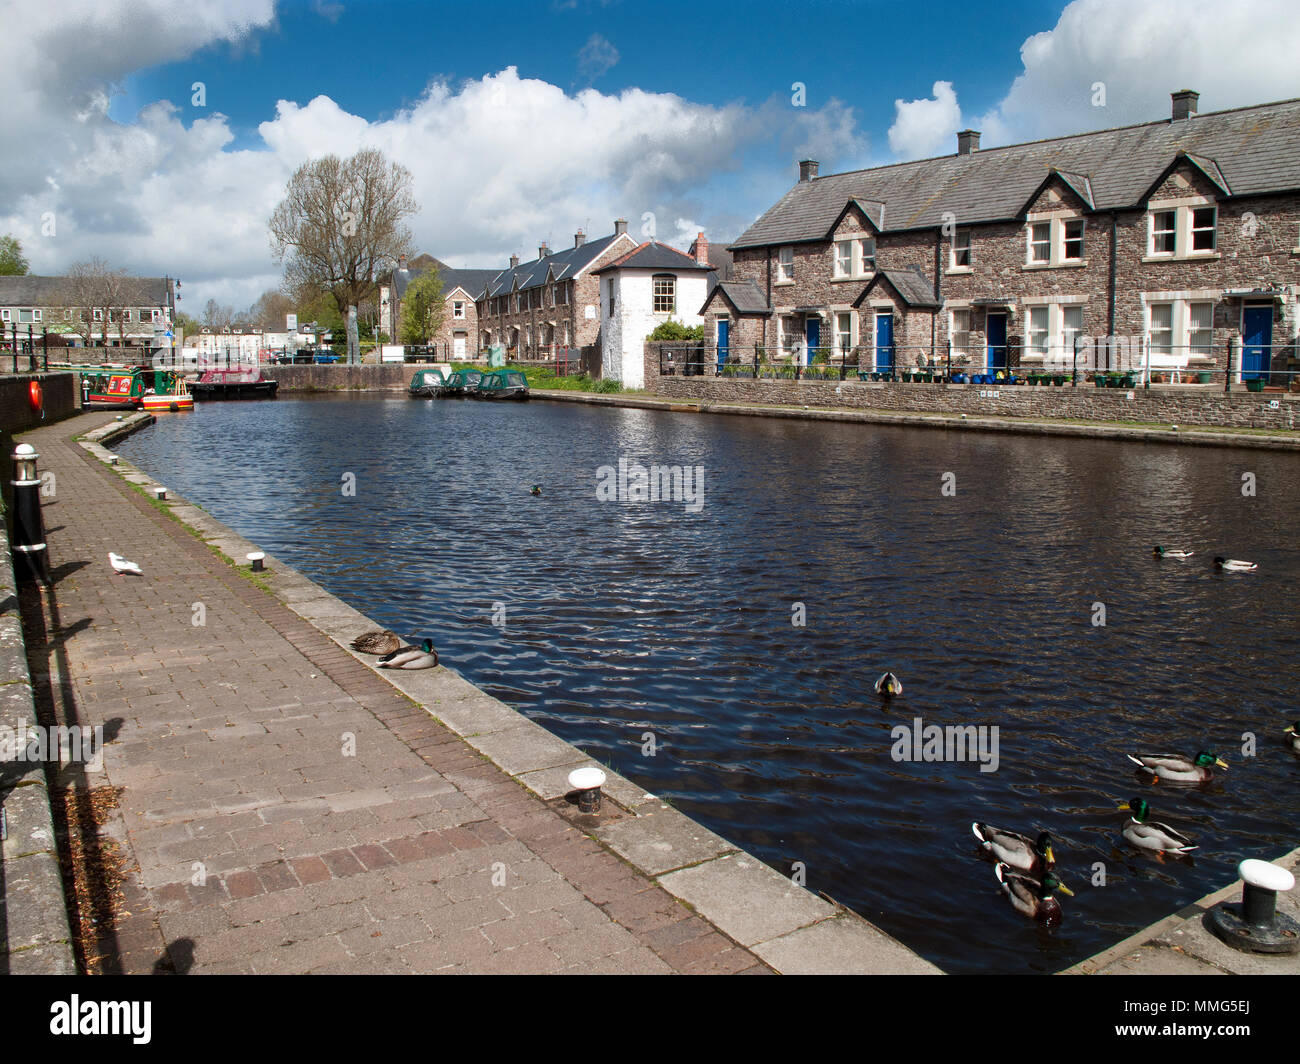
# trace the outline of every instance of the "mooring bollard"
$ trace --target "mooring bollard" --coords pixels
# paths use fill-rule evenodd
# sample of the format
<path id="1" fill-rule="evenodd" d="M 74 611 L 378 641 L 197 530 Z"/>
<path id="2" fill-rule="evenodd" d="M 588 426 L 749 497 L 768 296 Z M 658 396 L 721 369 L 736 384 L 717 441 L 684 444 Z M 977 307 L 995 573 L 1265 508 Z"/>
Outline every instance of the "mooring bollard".
<path id="1" fill-rule="evenodd" d="M 246 554 L 246 559 L 250 562 L 251 571 L 256 572 L 261 572 L 264 568 L 264 560 L 265 556 L 264 552 L 250 552 Z"/>
<path id="2" fill-rule="evenodd" d="M 153 490 L 157 501 L 164 501 L 167 496 L 167 489 L 164 487 L 158 487 Z"/>
<path id="3" fill-rule="evenodd" d="M 577 791 L 579 812 L 586 814 L 594 814 L 600 812 L 602 797 L 601 787 L 607 779 L 606 774 L 601 770 L 592 766 L 575 769 L 568 776 L 569 785 Z"/>
<path id="4" fill-rule="evenodd" d="M 39 456 L 31 445 L 19 444 L 14 452 L 15 478 L 11 483 L 13 487 L 14 521 L 12 545 L 14 553 L 15 574 L 18 580 L 34 580 L 44 584 L 49 584 L 48 558 L 40 500 L 40 480 L 35 467 Z"/>
<path id="5" fill-rule="evenodd" d="M 1295 885 L 1295 875 L 1280 866 L 1256 859 L 1246 859 L 1239 864 L 1238 870 L 1244 884 L 1241 903 L 1224 902 L 1212 908 L 1208 914 L 1209 928 L 1225 943 L 1238 951 L 1283 954 L 1300 952 L 1300 923 L 1276 911 L 1277 893 L 1291 891 Z"/>

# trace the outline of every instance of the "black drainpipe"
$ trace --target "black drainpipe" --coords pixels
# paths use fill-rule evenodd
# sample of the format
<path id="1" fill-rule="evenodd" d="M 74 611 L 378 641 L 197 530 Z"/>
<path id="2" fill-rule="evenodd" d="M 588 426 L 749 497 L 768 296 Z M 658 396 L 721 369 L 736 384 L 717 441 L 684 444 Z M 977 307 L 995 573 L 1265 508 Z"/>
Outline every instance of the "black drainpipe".
<path id="1" fill-rule="evenodd" d="M 936 358 L 937 330 L 937 318 L 942 306 L 941 289 L 942 226 L 936 232 L 936 237 L 934 261 L 934 295 L 936 301 L 939 305 L 932 314 L 931 339 L 931 359 Z"/>
<path id="2" fill-rule="evenodd" d="M 1111 344 L 1109 338 L 1114 336 L 1115 328 L 1116 301 L 1117 283 L 1116 279 L 1117 257 L 1117 215 L 1116 211 L 1111 211 L 1109 275 L 1108 280 L 1108 310 L 1106 356 L 1106 370 L 1111 369 L 1110 360 Z"/>
<path id="3" fill-rule="evenodd" d="M 768 328 L 771 321 L 772 286 L 771 253 L 771 245 L 766 250 L 766 296 L 769 312 L 763 323 L 763 345 L 765 349 L 769 345 Z"/>

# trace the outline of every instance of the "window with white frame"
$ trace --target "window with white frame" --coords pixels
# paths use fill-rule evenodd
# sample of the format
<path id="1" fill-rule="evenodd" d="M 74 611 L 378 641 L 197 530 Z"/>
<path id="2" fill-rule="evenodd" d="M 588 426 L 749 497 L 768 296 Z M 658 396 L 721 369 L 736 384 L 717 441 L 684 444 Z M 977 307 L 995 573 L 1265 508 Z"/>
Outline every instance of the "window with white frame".
<path id="1" fill-rule="evenodd" d="M 875 268 L 875 242 L 873 237 L 844 239 L 836 241 L 834 245 L 834 261 L 833 278 L 838 279 L 867 277 Z"/>
<path id="2" fill-rule="evenodd" d="M 1212 351 L 1214 303 L 1209 300 L 1157 300 L 1147 304 L 1147 334 L 1149 355 L 1153 366 L 1185 366 L 1188 356 L 1208 356 Z"/>
<path id="3" fill-rule="evenodd" d="M 1085 223 L 1083 218 L 1053 217 L 1045 220 L 1031 221 L 1028 226 L 1027 264 L 1033 266 L 1055 266 L 1083 262 Z"/>
<path id="4" fill-rule="evenodd" d="M 1031 224 L 1029 231 L 1029 251 L 1028 262 L 1036 264 L 1045 264 L 1050 262 L 1051 256 L 1051 221 Z"/>
<path id="5" fill-rule="evenodd" d="M 1211 354 L 1213 338 L 1213 302 L 1194 302 L 1188 304 L 1188 329 L 1187 333 L 1188 349 L 1190 355 L 1207 357 Z"/>
<path id="6" fill-rule="evenodd" d="M 156 309 L 150 308 L 139 308 L 139 320 L 142 322 L 156 322 L 158 319 L 158 313 Z"/>
<path id="7" fill-rule="evenodd" d="M 465 302 L 460 300 L 455 300 L 453 303 L 453 317 L 457 319 L 465 319 Z"/>
<path id="8" fill-rule="evenodd" d="M 1189 257 L 1199 255 L 1213 255 L 1217 249 L 1217 207 L 1212 204 L 1186 204 L 1150 210 L 1148 257 Z"/>
<path id="9" fill-rule="evenodd" d="M 950 343 L 952 355 L 968 356 L 970 348 L 971 311 L 967 308 L 955 308 L 951 311 L 950 328 Z"/>
<path id="10" fill-rule="evenodd" d="M 9 322 L 11 321 L 11 308 L 4 308 L 0 310 L 0 321 Z"/>
<path id="11" fill-rule="evenodd" d="M 1191 209 L 1190 245 L 1193 252 L 1213 252 L 1216 247 L 1217 208 L 1213 206 L 1205 206 Z"/>
<path id="12" fill-rule="evenodd" d="M 1084 219 L 1068 219 L 1063 221 L 1062 229 L 1063 244 L 1061 256 L 1062 261 L 1076 262 L 1083 260 L 1084 238 Z"/>
<path id="13" fill-rule="evenodd" d="M 1026 353 L 1045 357 L 1048 352 L 1049 340 L 1049 307 L 1045 305 L 1029 307 L 1026 323 Z"/>
<path id="14" fill-rule="evenodd" d="M 972 267 L 971 230 L 959 230 L 954 233 L 951 248 L 951 256 L 950 269 L 968 269 Z"/>
<path id="15" fill-rule="evenodd" d="M 837 312 L 835 318 L 836 348 L 841 352 L 848 352 L 853 346 L 853 326 L 854 314 L 846 312 Z"/>
<path id="16" fill-rule="evenodd" d="M 1083 307 L 1077 304 L 1062 306 L 1062 312 L 1061 345 L 1064 357 L 1072 362 L 1074 356 L 1076 339 L 1082 331 Z"/>
<path id="17" fill-rule="evenodd" d="M 654 313 L 672 314 L 676 309 L 675 292 L 675 285 L 676 279 L 674 275 L 655 275 L 653 279 L 653 307 Z"/>
<path id="18" fill-rule="evenodd" d="M 1173 348 L 1174 314 L 1174 302 L 1152 303 L 1149 308 L 1149 326 L 1148 330 L 1149 350 L 1152 356 L 1167 356 L 1172 354 Z"/>
<path id="19" fill-rule="evenodd" d="M 799 351 L 804 337 L 802 320 L 793 315 L 782 316 L 780 323 L 780 334 L 781 354 L 785 356 L 792 355 Z"/>
<path id="20" fill-rule="evenodd" d="M 40 321 L 40 314 L 39 310 L 27 309 L 19 309 L 18 323 L 31 323 Z"/>
<path id="21" fill-rule="evenodd" d="M 777 275 L 777 283 L 792 283 L 794 279 L 794 252 L 792 247 L 781 247 L 778 252 Z"/>

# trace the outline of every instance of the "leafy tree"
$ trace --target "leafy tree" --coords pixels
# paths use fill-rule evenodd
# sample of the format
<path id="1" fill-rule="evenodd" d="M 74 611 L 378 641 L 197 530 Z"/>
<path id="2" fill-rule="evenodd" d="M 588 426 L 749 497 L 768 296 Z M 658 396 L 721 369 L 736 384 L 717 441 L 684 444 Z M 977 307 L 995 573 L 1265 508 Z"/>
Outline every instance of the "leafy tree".
<path id="1" fill-rule="evenodd" d="M 704 324 L 688 327 L 672 318 L 659 324 L 646 339 L 650 341 L 681 342 L 704 342 L 708 341 L 707 328 Z"/>
<path id="2" fill-rule="evenodd" d="M 442 283 L 436 269 L 417 276 L 408 286 L 402 301 L 398 333 L 403 344 L 423 344 L 439 330 L 444 316 L 444 304 L 442 292 Z"/>
<path id="3" fill-rule="evenodd" d="M 7 235 L 0 239 L 0 275 L 15 276 L 26 275 L 29 271 L 29 264 L 22 252 L 21 243 L 11 235 Z"/>
<path id="4" fill-rule="evenodd" d="M 356 307 L 374 289 L 376 277 L 391 263 L 412 251 L 411 235 L 403 220 L 418 209 L 410 190 L 413 176 L 402 165 L 389 162 L 379 150 L 364 149 L 345 161 L 332 154 L 306 163 L 291 176 L 283 199 L 268 222 L 272 246 L 277 258 L 285 264 L 285 284 L 294 290 L 306 285 L 331 292 L 339 309 Z M 348 351 L 350 360 L 360 355 L 355 330 L 349 330 Z"/>

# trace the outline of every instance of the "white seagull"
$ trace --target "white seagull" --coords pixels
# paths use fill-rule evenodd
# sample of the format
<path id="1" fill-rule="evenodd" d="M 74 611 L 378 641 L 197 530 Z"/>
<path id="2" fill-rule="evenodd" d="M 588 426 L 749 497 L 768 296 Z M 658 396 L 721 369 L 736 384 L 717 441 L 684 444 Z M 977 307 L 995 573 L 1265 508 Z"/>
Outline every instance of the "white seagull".
<path id="1" fill-rule="evenodd" d="M 111 564 L 115 571 L 120 574 L 125 574 L 142 575 L 142 569 L 135 563 L 131 562 L 112 552 L 108 555 Z"/>

